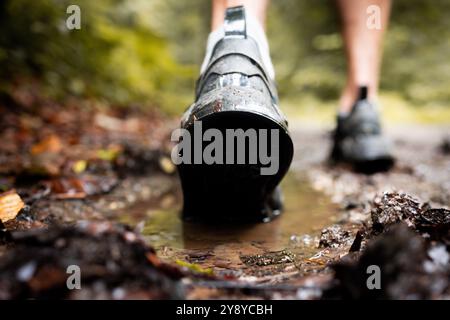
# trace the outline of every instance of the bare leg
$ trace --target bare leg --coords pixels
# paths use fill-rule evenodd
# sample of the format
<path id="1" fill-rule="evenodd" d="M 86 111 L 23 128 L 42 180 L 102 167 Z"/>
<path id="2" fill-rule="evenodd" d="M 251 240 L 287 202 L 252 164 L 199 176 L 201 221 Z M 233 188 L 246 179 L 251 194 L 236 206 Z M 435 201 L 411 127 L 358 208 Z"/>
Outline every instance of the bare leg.
<path id="1" fill-rule="evenodd" d="M 243 5 L 247 11 L 252 13 L 261 24 L 264 28 L 265 26 L 266 14 L 269 0 L 212 0 L 212 30 L 216 29 L 222 25 L 224 20 L 224 15 L 226 8 L 236 6 Z"/>
<path id="2" fill-rule="evenodd" d="M 378 91 L 379 74 L 382 52 L 382 42 L 384 33 L 387 27 L 391 4 L 391 0 L 336 0 L 340 13 L 342 21 L 342 33 L 345 45 L 347 61 L 347 82 L 340 99 L 340 112 L 349 112 L 356 99 L 359 86 L 368 86 L 369 99 L 376 99 Z M 367 21 L 371 15 L 365 10 L 372 5 L 380 7 L 380 16 L 381 28 L 379 29 L 367 27 Z"/>

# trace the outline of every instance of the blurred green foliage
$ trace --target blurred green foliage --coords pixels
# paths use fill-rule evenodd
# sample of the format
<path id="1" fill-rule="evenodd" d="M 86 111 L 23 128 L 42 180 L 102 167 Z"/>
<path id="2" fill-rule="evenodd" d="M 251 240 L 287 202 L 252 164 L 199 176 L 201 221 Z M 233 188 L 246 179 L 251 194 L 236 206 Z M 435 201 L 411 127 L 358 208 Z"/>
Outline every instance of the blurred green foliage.
<path id="1" fill-rule="evenodd" d="M 192 99 L 194 86 L 209 30 L 211 5 L 209 0 L 104 0 L 100 1 L 78 0 L 2 0 L 0 4 L 0 77 L 3 90 L 15 79 L 31 77 L 41 79 L 47 93 L 62 98 L 68 94 L 103 99 L 110 103 L 126 105 L 132 103 L 159 105 L 166 110 L 178 112 L 184 109 Z M 305 95 L 313 95 L 327 101 L 336 100 L 345 80 L 345 62 L 339 30 L 339 20 L 332 0 L 273 0 L 269 11 L 268 32 L 281 98 L 293 98 Z M 381 84 L 383 90 L 396 92 L 415 105 L 447 104 L 450 100 L 450 0 L 394 0 L 391 23 L 386 39 Z M 66 7 L 75 3 L 81 7 L 82 29 L 70 31 L 64 26 L 67 18 Z"/>
<path id="2" fill-rule="evenodd" d="M 68 94 L 101 98 L 109 102 L 120 104 L 143 101 L 161 104 L 168 103 L 172 96 L 176 96 L 179 87 L 186 87 L 195 74 L 195 68 L 188 65 L 177 63 L 168 48 L 167 40 L 163 37 L 146 22 L 152 15 L 145 16 L 145 12 L 153 12 L 152 4 L 145 1 L 104 0 L 100 1 L 79 0 L 75 1 L 49 0 L 8 0 L 0 2 L 0 58 L 2 87 L 7 86 L 10 80 L 19 77 L 36 77 L 43 80 L 47 93 L 61 97 Z M 67 30 L 66 19 L 70 16 L 65 11 L 70 4 L 78 4 L 81 10 L 81 30 Z"/>
<path id="3" fill-rule="evenodd" d="M 344 84 L 346 67 L 342 41 L 339 32 L 339 17 L 333 0 L 301 1 L 280 0 L 272 2 L 268 28 L 272 54 L 277 70 L 281 93 L 286 96 L 312 94 L 326 100 L 330 99 L 335 100 Z M 423 1 L 419 0 L 392 0 L 393 5 L 389 28 L 385 38 L 385 49 L 381 77 L 381 90 L 399 93 L 412 104 L 420 106 L 433 104 L 448 105 L 450 101 L 450 1 L 444 0 Z"/>

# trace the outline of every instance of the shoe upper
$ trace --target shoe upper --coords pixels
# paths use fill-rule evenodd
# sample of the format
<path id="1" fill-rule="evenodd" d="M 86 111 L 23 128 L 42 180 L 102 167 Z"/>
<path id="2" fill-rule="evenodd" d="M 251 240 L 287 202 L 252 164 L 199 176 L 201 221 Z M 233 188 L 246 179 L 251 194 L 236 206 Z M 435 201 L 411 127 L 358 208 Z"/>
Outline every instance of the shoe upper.
<path id="1" fill-rule="evenodd" d="M 273 120 L 287 130 L 287 122 L 285 117 L 278 108 L 278 96 L 274 81 L 268 76 L 257 42 L 251 37 L 247 35 L 245 13 L 244 8 L 242 6 L 227 9 L 225 20 L 225 35 L 215 46 L 206 68 L 197 81 L 195 103 L 190 106 L 182 119 L 182 127 L 187 127 L 194 121 L 215 112 L 224 111 L 245 111 L 257 113 Z"/>
<path id="2" fill-rule="evenodd" d="M 390 150 L 390 144 L 382 132 L 378 109 L 376 105 L 367 98 L 367 87 L 360 87 L 359 92 L 359 96 L 350 113 L 344 116 L 340 115 L 337 120 L 337 126 L 334 137 L 334 145 L 332 153 L 332 159 L 352 162 L 361 162 L 392 158 Z"/>
<path id="3" fill-rule="evenodd" d="M 243 87 L 253 88 L 269 96 L 273 103 L 278 103 L 277 92 L 273 81 L 267 75 L 260 57 L 257 44 L 251 37 L 239 38 L 225 36 L 222 40 L 218 42 L 212 55 L 208 66 L 197 82 L 196 95 L 197 100 L 204 94 L 214 89 L 233 85 Z"/>
<path id="4" fill-rule="evenodd" d="M 349 136 L 372 135 L 381 135 L 381 129 L 378 110 L 377 106 L 372 102 L 367 99 L 367 87 L 361 87 L 358 99 L 355 103 L 349 115 L 343 116 L 338 116 L 337 134 L 342 138 Z"/>

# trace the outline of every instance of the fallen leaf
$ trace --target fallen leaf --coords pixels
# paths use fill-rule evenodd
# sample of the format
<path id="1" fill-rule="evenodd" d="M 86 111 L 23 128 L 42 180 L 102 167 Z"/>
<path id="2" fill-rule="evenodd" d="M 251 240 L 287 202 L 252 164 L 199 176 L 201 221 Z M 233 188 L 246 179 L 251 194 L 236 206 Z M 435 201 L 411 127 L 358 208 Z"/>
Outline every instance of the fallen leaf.
<path id="1" fill-rule="evenodd" d="M 206 269 L 197 264 L 193 263 L 189 263 L 178 259 L 174 262 L 178 265 L 182 267 L 184 267 L 196 273 L 199 273 L 208 275 L 212 275 L 214 274 L 212 268 L 206 268 Z"/>
<path id="2" fill-rule="evenodd" d="M 0 221 L 5 222 L 14 219 L 22 208 L 23 208 L 25 204 L 15 190 L 11 190 L 0 194 Z"/>
<path id="3" fill-rule="evenodd" d="M 46 152 L 56 153 L 60 151 L 62 148 L 62 143 L 59 137 L 53 134 L 51 134 L 42 140 L 38 143 L 32 146 L 31 151 L 32 154 L 35 155 L 40 154 Z"/>
<path id="4" fill-rule="evenodd" d="M 159 163 L 161 168 L 165 173 L 170 174 L 174 173 L 175 171 L 175 167 L 172 161 L 167 157 L 162 157 L 159 159 Z"/>
<path id="5" fill-rule="evenodd" d="M 83 188 L 81 180 L 74 178 L 60 178 L 56 179 L 53 179 L 50 184 L 51 190 L 55 197 L 59 199 L 81 199 L 86 197 L 87 195 Z"/>
<path id="6" fill-rule="evenodd" d="M 81 199 L 87 196 L 105 193 L 109 192 L 113 188 L 117 185 L 117 178 L 114 176 L 85 176 L 80 178 L 68 177 L 54 178 L 46 184 L 49 186 L 54 197 L 58 199 Z"/>
<path id="7" fill-rule="evenodd" d="M 117 145 L 118 146 L 112 146 L 107 149 L 101 149 L 97 151 L 97 157 L 102 160 L 107 161 L 113 161 L 117 158 L 121 151 L 121 147 Z"/>
<path id="8" fill-rule="evenodd" d="M 28 282 L 28 284 L 31 290 L 37 292 L 47 290 L 51 288 L 58 287 L 67 280 L 67 274 L 62 269 L 51 265 L 45 265 L 36 271 L 36 272 Z"/>
<path id="9" fill-rule="evenodd" d="M 75 162 L 72 167 L 73 171 L 78 174 L 84 172 L 86 170 L 87 166 L 87 161 L 83 160 L 79 160 Z"/>
<path id="10" fill-rule="evenodd" d="M 154 266 L 156 267 L 160 267 L 161 266 L 161 262 L 159 258 L 152 252 L 148 252 L 147 254 L 146 252 L 146 257 L 149 262 Z"/>

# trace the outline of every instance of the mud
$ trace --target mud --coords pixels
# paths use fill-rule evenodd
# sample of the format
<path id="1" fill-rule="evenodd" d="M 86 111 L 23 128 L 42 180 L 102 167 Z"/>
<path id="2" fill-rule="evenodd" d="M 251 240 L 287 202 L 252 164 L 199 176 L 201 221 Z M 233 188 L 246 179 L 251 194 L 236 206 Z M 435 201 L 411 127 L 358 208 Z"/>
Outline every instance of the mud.
<path id="1" fill-rule="evenodd" d="M 15 188 L 26 204 L 16 219 L 0 224 L 0 297 L 5 298 L 182 298 L 194 299 L 217 298 L 311 299 L 330 298 L 386 298 L 390 299 L 419 298 L 449 298 L 449 251 L 450 158 L 444 146 L 450 133 L 448 127 L 407 126 L 388 131 L 394 140 L 397 163 L 389 172 L 366 175 L 354 172 L 343 166 L 332 167 L 328 164 L 329 136 L 323 128 L 315 128 L 302 123 L 290 122 L 296 152 L 290 172 L 283 182 L 286 209 L 282 216 L 267 224 L 229 225 L 207 225 L 185 222 L 180 219 L 181 192 L 177 177 L 169 158 L 168 134 L 176 122 L 141 110 L 109 111 L 73 106 L 60 107 L 37 101 L 40 108 L 21 106 L 14 112 L 3 108 L 0 129 L 5 143 L 0 146 L 0 187 L 1 191 Z M 79 264 L 85 272 L 82 279 L 83 290 L 67 292 L 65 267 L 69 264 Z M 382 273 L 382 290 L 368 290 L 366 284 L 368 265 L 378 265 Z"/>
<path id="2" fill-rule="evenodd" d="M 179 279 L 183 276 L 179 272 L 161 264 L 155 254 L 154 250 L 144 244 L 136 235 L 126 228 L 106 222 L 99 223 L 87 222 L 79 222 L 76 227 L 56 227 L 45 230 L 37 230 L 29 232 L 16 232 L 12 239 L 14 246 L 3 255 L 0 262 L 0 299 L 38 298 L 43 299 L 116 299 L 137 298 L 158 299 L 183 298 L 184 294 Z M 75 266 L 79 268 L 81 277 L 79 290 L 69 290 L 67 283 L 69 281 L 68 274 L 72 274 L 69 266 Z"/>
<path id="3" fill-rule="evenodd" d="M 427 253 L 427 241 L 415 233 L 402 222 L 392 227 L 384 234 L 371 241 L 358 259 L 353 255 L 347 256 L 338 263 L 332 266 L 335 272 L 336 284 L 324 292 L 323 299 L 333 299 L 450 299 L 450 286 L 449 282 L 450 270 L 448 262 L 448 254 L 444 246 L 434 243 Z M 380 269 L 380 284 L 378 290 L 371 290 L 367 284 L 368 274 L 372 265 Z M 437 254 L 434 258 L 429 253 L 438 250 Z"/>
<path id="4" fill-rule="evenodd" d="M 162 201 L 163 207 L 159 207 L 146 202 L 140 203 L 120 214 L 122 221 L 126 220 L 130 225 L 142 226 L 142 234 L 147 241 L 154 246 L 161 258 L 174 262 L 181 260 L 197 264 L 203 268 L 210 268 L 217 274 L 231 274 L 239 277 L 258 276 L 282 276 L 284 272 L 293 274 L 297 272 L 297 266 L 315 253 L 321 229 L 333 220 L 333 214 L 337 213 L 336 206 L 330 203 L 326 197 L 310 188 L 308 184 L 304 179 L 289 175 L 283 184 L 285 191 L 286 209 L 281 218 L 269 223 L 265 223 L 241 225 L 221 225 L 201 224 L 182 221 L 179 214 L 180 208 L 179 194 L 166 196 Z M 289 252 L 289 258 L 276 257 L 282 252 Z M 284 263 L 274 263 L 278 260 L 284 260 Z M 317 205 L 312 205 L 313 198 Z M 299 198 L 298 194 L 304 195 Z"/>

